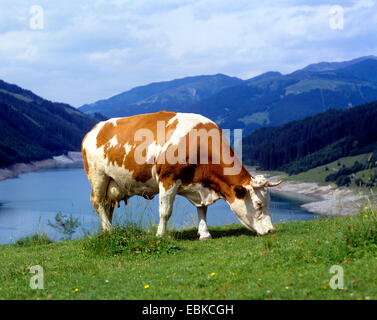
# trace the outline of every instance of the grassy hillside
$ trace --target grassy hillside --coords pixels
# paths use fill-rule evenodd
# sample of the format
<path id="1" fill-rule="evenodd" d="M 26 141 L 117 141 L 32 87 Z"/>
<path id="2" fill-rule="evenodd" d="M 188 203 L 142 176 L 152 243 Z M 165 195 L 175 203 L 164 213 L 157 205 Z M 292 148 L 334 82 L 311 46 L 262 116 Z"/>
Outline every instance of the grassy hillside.
<path id="1" fill-rule="evenodd" d="M 48 158 L 55 155 L 59 155 L 69 151 L 80 150 L 81 142 L 84 136 L 94 125 L 98 120 L 85 114 L 66 104 L 60 103 L 54 103 L 38 96 L 27 90 L 0 80 L 0 167 L 9 165 L 19 162 L 26 162 Z M 96 118 L 100 117 L 97 113 Z"/>
<path id="2" fill-rule="evenodd" d="M 107 237 L 101 236 L 49 244 L 44 241 L 22 241 L 18 244 L 0 246 L 0 299 L 7 299 L 376 299 L 377 274 L 377 215 L 369 208 L 364 208 L 360 216 L 276 224 L 277 233 L 259 238 L 238 225 L 210 228 L 214 240 L 198 241 L 194 229 L 170 233 L 168 238 L 160 245 L 147 233 L 139 237 L 137 246 L 132 234 L 127 236 L 120 232 Z M 44 267 L 44 290 L 32 290 L 29 286 L 31 276 L 30 269 L 34 264 Z M 344 288 L 335 290 L 330 287 L 330 280 L 335 275 L 329 271 L 333 264 L 342 267 L 344 272 Z M 134 249 L 122 247 L 128 240 L 132 241 Z"/>
<path id="3" fill-rule="evenodd" d="M 369 152 L 374 152 L 368 164 L 364 164 L 364 168 L 353 168 L 348 171 L 348 175 L 377 165 L 377 101 L 342 111 L 331 110 L 302 120 L 294 121 L 279 127 L 265 128 L 256 131 L 243 139 L 243 158 L 246 164 L 254 165 L 258 164 L 264 170 L 281 170 L 291 174 L 297 174 L 334 161 L 342 157 L 352 156 Z"/>
<path id="4" fill-rule="evenodd" d="M 317 182 L 322 185 L 328 184 L 328 181 L 326 181 L 326 177 L 330 174 L 339 171 L 343 167 L 352 167 L 356 161 L 364 164 L 368 163 L 368 158 L 371 153 L 366 153 L 360 155 L 340 158 L 335 161 L 326 164 L 295 175 L 288 176 L 285 180 L 297 181 L 308 182 Z"/>

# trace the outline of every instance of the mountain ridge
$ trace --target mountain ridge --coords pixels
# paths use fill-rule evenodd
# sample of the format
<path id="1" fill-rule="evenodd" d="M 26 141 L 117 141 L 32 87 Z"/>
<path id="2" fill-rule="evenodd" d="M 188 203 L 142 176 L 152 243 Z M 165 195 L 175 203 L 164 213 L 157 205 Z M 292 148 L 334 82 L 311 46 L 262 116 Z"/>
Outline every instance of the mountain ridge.
<path id="1" fill-rule="evenodd" d="M 179 107 L 183 99 L 193 102 L 212 93 L 216 92 L 225 87 L 232 86 L 241 83 L 241 79 L 220 74 L 214 75 L 206 75 L 194 76 L 171 80 L 172 81 L 154 82 L 143 86 L 139 86 L 106 99 L 102 99 L 90 104 L 83 105 L 77 109 L 83 112 L 92 113 L 96 111 L 110 117 L 121 115 L 125 116 L 135 114 L 136 111 L 131 109 L 138 107 L 145 113 L 158 111 L 165 106 L 174 106 L 174 102 Z M 111 105 L 115 112 L 107 109 L 107 105 Z M 127 105 L 130 110 L 122 110 L 123 105 Z M 182 94 L 179 97 L 177 93 Z"/>
<path id="2" fill-rule="evenodd" d="M 343 109 L 376 100 L 377 96 L 377 56 L 367 56 L 341 62 L 323 62 L 309 65 L 302 69 L 286 74 L 275 71 L 266 72 L 250 79 L 245 80 L 220 74 L 209 76 L 188 77 L 161 83 L 168 88 L 160 92 L 158 88 L 159 83 L 155 83 L 135 88 L 110 98 L 98 101 L 96 107 L 85 105 L 78 109 L 84 112 L 99 112 L 108 117 L 116 117 L 167 110 L 183 112 L 192 112 L 199 113 L 210 118 L 223 128 L 241 128 L 247 134 L 261 127 L 278 125 L 309 116 L 331 109 Z M 152 84 L 154 91 L 146 99 L 147 91 L 142 99 L 136 99 L 129 103 L 122 98 L 135 92 L 150 89 Z M 204 81 L 200 83 L 199 95 L 195 98 L 191 97 L 195 91 L 192 85 L 197 77 Z M 222 76 L 222 84 L 208 91 L 212 84 L 208 79 Z M 177 86 L 177 81 L 188 81 L 192 82 L 183 86 Z"/>

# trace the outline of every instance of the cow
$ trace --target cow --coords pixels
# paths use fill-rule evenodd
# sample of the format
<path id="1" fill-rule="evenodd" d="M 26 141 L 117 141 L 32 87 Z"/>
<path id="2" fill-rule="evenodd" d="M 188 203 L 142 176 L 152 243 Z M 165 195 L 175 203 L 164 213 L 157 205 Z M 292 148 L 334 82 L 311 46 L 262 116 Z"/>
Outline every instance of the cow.
<path id="1" fill-rule="evenodd" d="M 206 221 L 207 207 L 219 199 L 224 199 L 244 226 L 260 235 L 274 232 L 269 209 L 269 187 L 273 187 L 282 182 L 271 183 L 264 176 L 260 175 L 254 177 L 248 172 L 234 152 L 220 128 L 212 121 L 202 115 L 191 113 L 179 113 L 168 111 L 161 111 L 156 113 L 144 114 L 121 118 L 115 118 L 97 123 L 91 131 L 87 133 L 82 142 L 82 153 L 84 168 L 92 187 L 90 199 L 100 219 L 103 231 L 112 230 L 112 218 L 114 209 L 123 200 L 127 205 L 127 200 L 135 195 L 150 199 L 159 193 L 159 223 L 156 236 L 164 236 L 166 232 L 166 224 L 172 213 L 174 199 L 177 194 L 185 197 L 197 208 L 198 220 L 198 233 L 200 241 L 211 238 Z"/>

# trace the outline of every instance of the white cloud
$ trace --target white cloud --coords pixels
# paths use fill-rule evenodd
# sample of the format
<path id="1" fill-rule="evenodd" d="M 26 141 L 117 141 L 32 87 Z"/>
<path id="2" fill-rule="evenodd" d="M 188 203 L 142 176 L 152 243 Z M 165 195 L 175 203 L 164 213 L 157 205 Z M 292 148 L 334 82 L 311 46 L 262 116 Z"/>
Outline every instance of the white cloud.
<path id="1" fill-rule="evenodd" d="M 376 53 L 377 36 L 375 32 L 377 25 L 375 0 L 344 1 L 345 24 L 343 30 L 330 30 L 329 25 L 329 11 L 332 4 L 327 1 L 272 1 L 262 2 L 246 0 L 231 1 L 225 0 L 169 0 L 162 2 L 151 0 L 80 0 L 67 2 L 59 1 L 39 1 L 44 9 L 45 27 L 42 31 L 29 30 L 29 7 L 36 3 L 26 0 L 18 2 L 7 0 L 0 3 L 0 78 L 18 84 L 52 100 L 68 102 L 76 106 L 110 96 L 139 85 L 191 75 L 222 73 L 247 78 L 267 71 L 274 70 L 286 73 L 314 62 L 340 60 Z"/>

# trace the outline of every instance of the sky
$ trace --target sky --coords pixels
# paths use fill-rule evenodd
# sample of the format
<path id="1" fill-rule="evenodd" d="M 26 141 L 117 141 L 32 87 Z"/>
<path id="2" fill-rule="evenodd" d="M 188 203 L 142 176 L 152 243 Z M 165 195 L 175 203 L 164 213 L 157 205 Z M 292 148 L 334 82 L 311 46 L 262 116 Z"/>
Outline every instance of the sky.
<path id="1" fill-rule="evenodd" d="M 76 107 L 110 97 L 139 85 L 197 75 L 221 73 L 246 79 L 268 71 L 279 71 L 286 74 L 312 63 L 323 61 L 343 61 L 366 55 L 377 55 L 377 0 L 344 1 L 302 0 L 269 0 L 265 1 L 241 0 L 65 0 L 0 0 L 0 79 L 20 86 L 50 100 L 68 103 Z"/>

